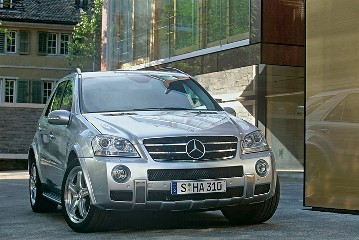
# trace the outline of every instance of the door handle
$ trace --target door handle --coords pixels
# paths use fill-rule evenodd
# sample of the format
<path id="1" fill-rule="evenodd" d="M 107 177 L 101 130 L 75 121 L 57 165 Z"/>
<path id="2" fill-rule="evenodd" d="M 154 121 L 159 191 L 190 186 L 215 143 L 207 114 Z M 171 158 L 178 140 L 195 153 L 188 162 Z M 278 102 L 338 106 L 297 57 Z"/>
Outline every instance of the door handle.
<path id="1" fill-rule="evenodd" d="M 55 137 L 51 132 L 49 135 L 50 140 L 51 139 L 55 139 Z"/>
<path id="2" fill-rule="evenodd" d="M 325 134 L 328 134 L 332 132 L 330 130 L 325 128 L 321 128 L 320 131 Z"/>

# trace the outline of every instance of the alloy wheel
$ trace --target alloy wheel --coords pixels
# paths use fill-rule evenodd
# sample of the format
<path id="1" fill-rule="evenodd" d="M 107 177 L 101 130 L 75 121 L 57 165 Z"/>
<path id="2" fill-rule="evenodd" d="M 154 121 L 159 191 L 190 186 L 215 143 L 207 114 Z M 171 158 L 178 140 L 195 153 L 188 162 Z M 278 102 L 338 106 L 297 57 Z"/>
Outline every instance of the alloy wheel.
<path id="1" fill-rule="evenodd" d="M 32 165 L 30 173 L 30 183 L 29 181 L 30 198 L 31 204 L 34 205 L 36 204 L 37 190 L 37 172 L 35 164 L 32 164 Z"/>
<path id="2" fill-rule="evenodd" d="M 82 170 L 80 166 L 75 166 L 70 172 L 67 178 L 64 191 L 64 197 L 66 212 L 69 218 L 72 222 L 77 224 L 83 222 L 86 218 L 89 212 L 90 208 L 90 201 L 89 192 L 87 187 L 85 181 Z"/>

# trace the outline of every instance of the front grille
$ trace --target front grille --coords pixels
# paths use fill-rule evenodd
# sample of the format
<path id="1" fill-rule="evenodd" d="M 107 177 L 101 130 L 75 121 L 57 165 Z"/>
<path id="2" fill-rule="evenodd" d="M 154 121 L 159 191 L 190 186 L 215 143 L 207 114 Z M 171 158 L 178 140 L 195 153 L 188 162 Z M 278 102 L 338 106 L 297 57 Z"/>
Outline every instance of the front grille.
<path id="1" fill-rule="evenodd" d="M 215 199 L 219 199 L 237 197 L 241 197 L 243 196 L 244 188 L 242 187 L 236 187 L 232 188 L 227 188 L 227 192 L 209 193 L 194 194 L 178 195 L 172 195 L 170 191 L 148 191 L 147 200 L 148 201 L 178 201 L 191 200 L 195 201 L 198 200 Z"/>
<path id="2" fill-rule="evenodd" d="M 255 188 L 254 195 L 266 194 L 267 193 L 270 191 L 270 184 L 259 184 L 261 185 L 256 185 Z"/>
<path id="3" fill-rule="evenodd" d="M 186 136 L 182 137 L 168 137 L 160 138 L 144 139 L 143 141 L 144 145 L 152 158 L 156 161 L 167 161 L 210 160 L 220 160 L 231 159 L 235 157 L 237 148 L 238 138 L 234 136 Z M 187 144 L 192 140 L 197 140 L 204 144 L 205 150 L 204 156 L 198 155 L 199 156 L 194 155 L 194 158 L 189 156 L 187 152 Z"/>
<path id="4" fill-rule="evenodd" d="M 131 202 L 133 198 L 133 192 L 131 191 L 116 191 L 112 190 L 114 191 L 110 191 L 110 196 L 111 200 L 116 201 L 126 201 Z"/>
<path id="5" fill-rule="evenodd" d="M 237 166 L 235 167 L 209 168 L 189 169 L 151 169 L 147 170 L 148 178 L 149 181 L 160 181 L 181 180 L 187 180 L 210 179 L 226 178 L 239 177 L 243 177 L 243 166 Z"/>

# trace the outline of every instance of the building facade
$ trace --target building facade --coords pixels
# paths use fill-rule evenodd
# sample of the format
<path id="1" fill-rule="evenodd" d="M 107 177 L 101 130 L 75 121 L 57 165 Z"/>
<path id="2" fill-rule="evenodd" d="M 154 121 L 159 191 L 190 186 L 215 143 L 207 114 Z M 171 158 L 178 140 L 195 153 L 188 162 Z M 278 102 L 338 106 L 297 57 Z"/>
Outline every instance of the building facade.
<path id="1" fill-rule="evenodd" d="M 264 131 L 277 159 L 278 169 L 293 170 L 303 170 L 304 148 L 304 44 L 305 18 L 304 14 L 305 0 L 299 0 L 146 0 L 133 0 L 113 1 L 107 0 L 104 5 L 103 14 L 103 70 L 126 69 L 153 69 L 163 67 L 175 67 L 191 74 L 213 95 L 222 106 L 232 106 L 239 116 L 253 123 Z"/>
<path id="2" fill-rule="evenodd" d="M 80 8 L 83 7 L 79 1 L 56 0 L 58 1 L 44 0 L 35 1 L 31 0 L 0 0 L 0 20 L 2 24 L 1 28 L 7 29 L 7 33 L 0 33 L 0 128 L 1 132 L 0 143 L 0 155 L 1 165 L 7 164 L 11 167 L 6 161 L 11 159 L 26 158 L 26 154 L 36 128 L 37 121 L 41 113 L 43 106 L 50 94 L 57 81 L 72 71 L 66 58 L 68 51 L 68 43 L 72 41 L 71 36 L 74 27 L 80 19 Z"/>
<path id="3" fill-rule="evenodd" d="M 75 1 L 36 1 L 24 0 L 18 1 L 12 0 L 4 1 L 0 1 L 0 20 L 3 22 L 2 27 L 8 30 L 8 34 L 0 33 L 0 102 L 5 103 L 37 103 L 41 104 L 45 103 L 56 81 L 71 71 L 67 62 L 68 44 L 71 40 L 72 32 L 75 25 L 79 20 L 79 9 L 76 8 Z"/>
<path id="4" fill-rule="evenodd" d="M 358 147 L 359 143 L 359 69 L 358 65 L 359 61 L 359 28 L 357 23 L 359 7 L 359 2 L 355 0 L 307 0 L 306 13 L 306 100 L 306 142 L 305 191 L 305 205 L 318 208 L 353 210 L 359 210 L 359 151 Z"/>

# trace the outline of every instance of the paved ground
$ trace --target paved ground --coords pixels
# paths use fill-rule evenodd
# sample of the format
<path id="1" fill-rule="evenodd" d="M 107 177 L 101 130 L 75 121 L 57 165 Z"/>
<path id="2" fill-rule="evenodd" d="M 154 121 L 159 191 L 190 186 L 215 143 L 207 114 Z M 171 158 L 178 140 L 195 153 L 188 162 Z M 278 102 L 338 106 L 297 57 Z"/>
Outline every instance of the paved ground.
<path id="1" fill-rule="evenodd" d="M 281 200 L 277 211 L 271 220 L 265 223 L 253 226 L 233 226 L 229 224 L 219 211 L 199 213 L 184 213 L 139 215 L 132 216 L 126 215 L 116 218 L 113 229 L 107 232 L 84 234 L 75 233 L 68 227 L 60 211 L 50 214 L 37 214 L 32 212 L 29 205 L 26 172 L 0 172 L 0 239 L 105 239 L 194 239 L 359 239 L 359 215 L 343 214 L 313 211 L 309 208 L 304 208 L 302 199 L 303 187 L 303 175 L 296 173 L 281 173 Z"/>

